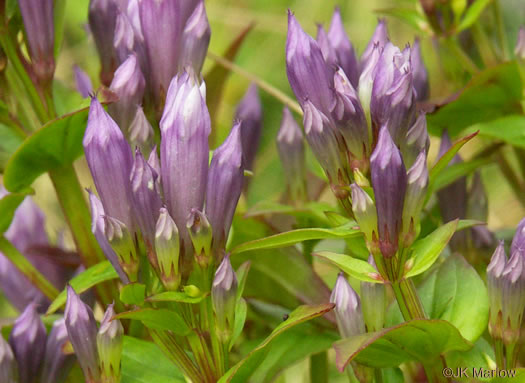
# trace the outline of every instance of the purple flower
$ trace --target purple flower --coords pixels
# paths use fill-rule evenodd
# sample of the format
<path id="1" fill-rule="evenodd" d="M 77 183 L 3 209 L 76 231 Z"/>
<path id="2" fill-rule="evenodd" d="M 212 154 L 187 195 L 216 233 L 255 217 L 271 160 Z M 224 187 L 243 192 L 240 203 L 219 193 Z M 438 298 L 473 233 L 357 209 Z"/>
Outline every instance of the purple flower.
<path id="1" fill-rule="evenodd" d="M 0 381 L 7 383 L 19 383 L 17 378 L 18 374 L 17 369 L 17 364 L 10 346 L 4 339 L 3 337 L 0 337 Z"/>
<path id="2" fill-rule="evenodd" d="M 129 138 L 132 148 L 137 146 L 143 151 L 150 151 L 153 146 L 154 136 L 154 132 L 152 127 L 144 113 L 142 106 L 138 106 L 134 117 L 129 127 Z M 160 170 L 158 173 L 160 174 Z"/>
<path id="3" fill-rule="evenodd" d="M 156 224 L 155 241 L 155 249 L 157 260 L 156 266 L 159 271 L 160 277 L 164 285 L 168 290 L 177 291 L 181 281 L 181 276 L 179 272 L 179 259 L 180 249 L 179 232 L 175 223 L 169 214 L 166 208 L 162 207 L 159 212 L 158 220 Z"/>
<path id="4" fill-rule="evenodd" d="M 359 225 L 360 229 L 364 234 L 369 247 L 378 247 L 378 240 L 377 223 L 378 221 L 376 209 L 373 201 L 370 197 L 360 186 L 354 183 L 351 186 L 352 209 L 356 220 Z"/>
<path id="5" fill-rule="evenodd" d="M 45 356 L 40 383 L 61 383 L 65 381 L 74 362 L 74 357 L 65 353 L 64 350 L 65 346 L 68 341 L 68 335 L 64 318 L 55 321 L 47 339 L 45 351 Z"/>
<path id="6" fill-rule="evenodd" d="M 46 330 L 39 316 L 36 308 L 36 304 L 32 303 L 26 307 L 22 314 L 16 320 L 9 337 L 9 341 L 18 365 L 19 379 L 19 383 L 32 383 L 39 374 L 44 357 L 46 342 Z"/>
<path id="7" fill-rule="evenodd" d="M 118 64 L 120 65 L 125 62 L 128 57 L 134 53 L 135 41 L 135 32 L 130 20 L 128 16 L 125 13 L 121 12 L 117 15 L 116 21 L 113 44 Z"/>
<path id="8" fill-rule="evenodd" d="M 413 84 L 416 95 L 416 99 L 419 101 L 423 101 L 429 98 L 429 84 L 428 73 L 424 64 L 423 60 L 420 46 L 420 42 L 417 37 L 411 50 L 411 62 L 413 73 Z"/>
<path id="9" fill-rule="evenodd" d="M 179 69 L 190 67 L 197 73 L 201 71 L 207 52 L 211 34 L 210 25 L 209 25 L 203 0 L 200 0 L 186 23 L 183 33 Z"/>
<path id="10" fill-rule="evenodd" d="M 408 131 L 405 139 L 400 144 L 400 149 L 403 155 L 403 159 L 407 167 L 413 166 L 412 165 L 422 150 L 427 153 L 430 145 L 430 140 L 427 128 L 426 117 L 424 113 L 420 113 L 412 126 Z"/>
<path id="11" fill-rule="evenodd" d="M 238 283 L 236 275 L 230 263 L 229 255 L 227 254 L 222 261 L 216 271 L 212 286 L 211 294 L 213 306 L 217 321 L 217 326 L 220 332 L 228 334 L 233 329 L 235 314 L 236 298 Z M 224 338 L 229 338 L 227 334 Z"/>
<path id="12" fill-rule="evenodd" d="M 186 226 L 193 245 L 195 256 L 198 264 L 205 269 L 210 265 L 212 261 L 211 257 L 212 233 L 212 228 L 206 215 L 198 209 L 193 208 L 189 214 Z"/>
<path id="13" fill-rule="evenodd" d="M 256 85 L 252 84 L 248 89 L 245 95 L 239 104 L 236 111 L 235 119 L 242 122 L 240 129 L 240 131 L 242 142 L 242 151 L 244 160 L 245 168 L 252 171 L 255 157 L 259 144 L 261 134 L 262 122 L 262 106 Z"/>
<path id="14" fill-rule="evenodd" d="M 243 149 L 241 138 L 243 128 L 241 123 L 236 123 L 233 127 L 228 137 L 219 148 L 215 149 L 208 175 L 207 191 L 206 196 L 206 214 L 208 217 L 212 228 L 213 236 L 213 247 L 215 256 L 218 256 L 217 250 L 224 249 L 237 204 L 242 190 L 244 178 L 243 155 Z"/>
<path id="15" fill-rule="evenodd" d="M 139 265 L 139 256 L 134 237 L 125 224 L 119 220 L 106 215 L 104 216 L 105 230 L 105 234 L 108 241 L 117 256 L 121 266 L 131 282 L 136 282 L 138 277 Z"/>
<path id="16" fill-rule="evenodd" d="M 369 60 L 373 57 L 375 48 L 380 52 L 389 40 L 386 20 L 382 19 L 379 19 L 375 31 L 368 44 L 361 56 L 360 60 L 362 71 L 369 65 Z"/>
<path id="17" fill-rule="evenodd" d="M 342 338 L 346 338 L 365 333 L 365 329 L 360 299 L 356 292 L 355 292 L 347 281 L 344 273 L 340 273 L 338 277 L 330 298 L 330 302 L 336 305 L 334 310 L 335 312 L 338 330 Z"/>
<path id="18" fill-rule="evenodd" d="M 91 80 L 88 74 L 82 70 L 79 66 L 75 65 L 73 67 L 76 86 L 77 89 L 83 98 L 89 97 L 93 93 L 93 88 Z"/>
<path id="19" fill-rule="evenodd" d="M 406 171 L 401 154 L 392 139 L 385 125 L 380 131 L 377 145 L 371 157 L 370 161 L 372 185 L 374 190 L 378 222 L 379 245 L 383 256 L 388 258 L 394 256 L 398 248 L 398 239 L 401 228 L 404 199 L 407 186 L 407 176 Z"/>

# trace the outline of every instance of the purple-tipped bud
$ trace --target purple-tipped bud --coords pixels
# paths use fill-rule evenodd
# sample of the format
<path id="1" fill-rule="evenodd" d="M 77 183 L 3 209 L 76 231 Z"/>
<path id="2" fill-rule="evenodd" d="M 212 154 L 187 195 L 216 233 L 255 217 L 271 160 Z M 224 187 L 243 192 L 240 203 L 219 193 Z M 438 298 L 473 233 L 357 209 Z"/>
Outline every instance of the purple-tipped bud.
<path id="1" fill-rule="evenodd" d="M 122 133 L 116 123 L 106 112 L 98 100 L 94 97 L 91 102 L 87 126 L 83 141 L 86 158 L 96 187 L 105 210 L 106 214 L 121 221 L 129 228 L 134 229 L 132 216 L 131 193 L 131 187 L 129 178 L 133 161 L 132 152 Z"/>
<path id="2" fill-rule="evenodd" d="M 102 83 L 108 87 L 113 76 L 113 73 L 117 66 L 116 56 L 113 44 L 117 16 L 119 12 L 117 4 L 114 0 L 90 0 L 88 17 L 90 29 L 94 39 L 101 63 L 101 68 L 100 75 Z"/>
<path id="3" fill-rule="evenodd" d="M 93 92 L 93 88 L 91 80 L 88 74 L 81 69 L 78 65 L 74 65 L 73 67 L 76 86 L 77 90 L 83 98 L 89 97 Z"/>
<path id="4" fill-rule="evenodd" d="M 206 214 L 208 217 L 212 228 L 213 236 L 213 247 L 215 255 L 219 254 L 215 251 L 225 248 L 226 243 L 236 207 L 242 190 L 244 178 L 243 155 L 243 148 L 241 140 L 242 130 L 243 129 L 241 123 L 236 123 L 233 127 L 229 135 L 220 147 L 215 150 L 209 169 L 206 198 Z"/>
<path id="5" fill-rule="evenodd" d="M 108 111 L 125 134 L 129 137 L 129 128 L 135 116 L 137 109 L 141 102 L 144 94 L 145 80 L 140 68 L 136 55 L 131 55 L 117 68 L 112 82 L 109 88 L 119 97 L 118 101 L 109 105 Z"/>
<path id="6" fill-rule="evenodd" d="M 334 310 L 335 312 L 338 330 L 342 338 L 346 338 L 365 333 L 365 329 L 360 299 L 356 292 L 351 287 L 343 273 L 340 273 L 330 296 L 330 302 L 335 304 L 336 306 Z"/>
<path id="7" fill-rule="evenodd" d="M 103 382 L 120 382 L 120 374 L 121 358 L 123 346 L 123 338 L 124 330 L 121 323 L 118 319 L 111 319 L 115 316 L 114 305 L 110 304 L 105 313 L 98 332 L 96 339 L 101 373 Z"/>
<path id="8" fill-rule="evenodd" d="M 387 27 L 385 19 L 379 19 L 373 35 L 369 41 L 367 46 L 361 56 L 360 60 L 362 69 L 366 67 L 369 63 L 370 58 L 373 56 L 373 52 L 375 48 L 378 48 L 380 52 L 385 45 L 386 45 L 389 40 Z"/>
<path id="9" fill-rule="evenodd" d="M 370 197 L 360 186 L 354 183 L 351 186 L 352 209 L 356 220 L 359 225 L 361 231 L 365 235 L 367 243 L 369 247 L 377 247 L 378 236 L 377 227 L 377 212 L 373 201 Z"/>
<path id="10" fill-rule="evenodd" d="M 306 201 L 307 197 L 306 184 L 306 173 L 305 156 L 304 139 L 300 128 L 287 107 L 283 108 L 283 116 L 281 122 L 280 129 L 277 138 L 277 146 L 286 181 L 288 188 L 289 198 L 290 202 L 295 203 L 302 201 Z"/>
<path id="11" fill-rule="evenodd" d="M 44 357 L 46 341 L 46 331 L 43 323 L 36 309 L 36 304 L 30 304 L 16 320 L 9 338 L 9 342 L 18 365 L 19 379 L 19 383 L 31 383 L 35 382 L 41 368 Z"/>
<path id="12" fill-rule="evenodd" d="M 13 354 L 13 352 L 9 344 L 5 341 L 3 337 L 0 337 L 0 381 L 7 383 L 19 383 L 18 379 L 17 364 Z"/>
<path id="13" fill-rule="evenodd" d="M 62 317 L 54 323 L 47 339 L 44 362 L 41 380 L 39 381 L 42 383 L 61 383 L 65 381 L 74 362 L 74 356 L 66 354 L 65 347 L 68 341 L 68 335 L 65 321 Z"/>
<path id="14" fill-rule="evenodd" d="M 256 153 L 258 148 L 261 134 L 262 122 L 262 107 L 261 102 L 256 85 L 252 84 L 248 89 L 245 95 L 239 104 L 236 111 L 236 120 L 241 121 L 242 123 L 240 128 L 242 141 L 242 151 L 244 160 L 245 168 L 252 171 Z"/>
<path id="15" fill-rule="evenodd" d="M 332 115 L 335 121 L 336 125 L 344 139 L 347 148 L 349 152 L 350 169 L 364 169 L 366 160 L 370 155 L 370 144 L 371 140 L 368 133 L 366 117 L 354 88 L 340 68 L 334 75 L 334 83 L 336 95 L 335 100 L 336 100 Z"/>
<path id="16" fill-rule="evenodd" d="M 126 274 L 132 282 L 136 281 L 139 267 L 139 258 L 136 246 L 135 245 L 134 238 L 125 224 L 117 219 L 108 216 L 104 216 L 106 238 L 118 257 L 119 262 Z"/>
<path id="17" fill-rule="evenodd" d="M 520 252 L 525 258 L 525 218 L 519 222 L 519 223 L 516 229 L 516 231 L 511 244 L 511 253 Z"/>
<path id="18" fill-rule="evenodd" d="M 137 107 L 135 115 L 131 124 L 129 128 L 129 139 L 132 147 L 137 146 L 143 151 L 147 149 L 148 151 L 152 148 L 154 139 L 154 132 L 152 127 L 144 113 L 143 109 L 140 105 L 139 107 Z M 160 172 L 160 166 L 159 169 Z"/>
<path id="19" fill-rule="evenodd" d="M 205 83 L 199 84 L 189 73 L 183 73 L 173 79 L 168 92 L 164 114 L 160 123 L 161 135 L 161 180 L 165 198 L 170 214 L 179 228 L 184 228 L 189 214 L 193 208 L 202 210 L 207 182 L 209 155 L 208 137 L 211 131 L 210 118 L 205 102 Z M 181 230 L 182 247 L 192 250 L 187 231 Z"/>
<path id="20" fill-rule="evenodd" d="M 403 209 L 403 225 L 402 232 L 404 247 L 409 247 L 418 236 L 420 231 L 420 217 L 427 191 L 429 176 L 426 158 L 426 152 L 422 151 L 419 155 L 414 163 L 407 173 L 407 185 Z"/>
<path id="21" fill-rule="evenodd" d="M 161 279 L 165 287 L 169 290 L 176 291 L 180 285 L 181 277 L 179 271 L 179 257 L 180 249 L 179 232 L 175 223 L 169 214 L 166 208 L 162 207 L 160 210 L 158 220 L 156 224 L 155 243 L 155 249 L 158 267 Z"/>
<path id="22" fill-rule="evenodd" d="M 186 227 L 192 242 L 198 264 L 205 268 L 210 264 L 211 260 L 212 230 L 212 228 L 205 214 L 197 209 L 193 208 L 190 213 L 187 220 Z"/>
<path id="23" fill-rule="evenodd" d="M 225 340 L 229 339 L 234 323 L 235 315 L 236 297 L 238 284 L 236 275 L 230 263 L 229 255 L 227 254 L 223 259 L 216 271 L 212 286 L 211 294 L 213 307 L 217 321 L 217 328 L 221 339 Z"/>
<path id="24" fill-rule="evenodd" d="M 428 73 L 424 64 L 421 51 L 420 42 L 417 37 L 411 50 L 411 62 L 413 74 L 413 84 L 416 95 L 416 99 L 419 101 L 423 101 L 429 98 L 429 84 Z"/>
<path id="25" fill-rule="evenodd" d="M 156 186 L 158 176 L 155 170 L 147 163 L 139 149 L 137 148 L 135 154 L 135 158 L 130 177 L 131 183 L 134 206 L 134 214 L 137 224 L 140 229 L 145 240 L 151 249 L 154 243 L 155 229 L 159 211 L 162 205 L 162 201 Z"/>
<path id="26" fill-rule="evenodd" d="M 18 2 L 24 25 L 26 40 L 29 46 L 29 52 L 35 73 L 38 79 L 44 82 L 49 82 L 52 78 L 55 70 L 54 51 L 54 23 L 53 0 L 41 0 L 36 2 L 29 0 L 19 0 Z"/>
<path id="27" fill-rule="evenodd" d="M 329 39 L 328 35 L 323 26 L 319 24 L 317 29 L 317 33 L 316 40 L 322 53 L 324 59 L 332 73 L 338 66 L 337 61 L 337 57 L 334 48 Z"/>
<path id="28" fill-rule="evenodd" d="M 64 316 L 69 339 L 72 345 L 87 382 L 96 382 L 100 381 L 100 374 L 96 342 L 97 332 L 97 326 L 91 308 L 83 302 L 72 287 L 68 284 L 67 289 L 67 299 Z"/>
<path id="29" fill-rule="evenodd" d="M 192 14 L 188 19 L 185 26 L 182 39 L 182 46 L 179 66 L 181 69 L 191 67 L 197 74 L 201 71 L 208 48 L 211 32 L 203 0 L 200 0 L 194 10 Z"/>
<path id="30" fill-rule="evenodd" d="M 129 283 L 129 279 L 121 266 L 117 255 L 107 240 L 105 233 L 105 212 L 102 204 L 95 194 L 90 190 L 88 190 L 89 195 L 90 207 L 92 222 L 92 231 L 95 237 L 106 257 L 109 260 L 113 267 L 117 272 L 122 282 L 125 284 Z"/>
<path id="31" fill-rule="evenodd" d="M 370 112 L 370 108 L 374 79 L 377 73 L 378 63 L 382 53 L 383 48 L 377 44 L 375 44 L 370 52 L 369 58 L 364 63 L 362 60 L 362 68 L 359 80 L 358 90 L 359 98 L 366 116 L 369 130 L 369 136 L 372 137 L 372 129 Z"/>
<path id="32" fill-rule="evenodd" d="M 430 140 L 427 128 L 426 117 L 424 113 L 421 113 L 407 133 L 406 139 L 400 142 L 401 150 L 406 167 L 411 167 L 421 151 L 425 151 L 427 154 L 430 144 Z"/>
<path id="33" fill-rule="evenodd" d="M 134 29 L 128 16 L 124 13 L 120 12 L 116 19 L 116 23 L 113 43 L 118 64 L 122 64 L 134 51 L 135 38 L 135 34 Z"/>
<path id="34" fill-rule="evenodd" d="M 360 289 L 363 316 L 368 332 L 373 332 L 380 331 L 384 326 L 386 309 L 387 305 L 386 292 L 385 284 L 381 283 L 361 282 L 361 291 Z M 371 254 L 368 259 L 368 263 L 377 269 L 373 256 Z"/>
<path id="35" fill-rule="evenodd" d="M 330 110 L 333 103 L 333 94 L 331 90 L 331 72 L 325 62 L 320 48 L 317 42 L 304 32 L 294 15 L 289 10 L 288 17 L 288 31 L 286 47 L 286 63 L 288 79 L 291 87 L 298 101 L 302 104 L 308 99 L 317 108 L 327 113 Z"/>
<path id="36" fill-rule="evenodd" d="M 523 60 L 525 60 L 525 26 L 521 26 L 519 30 L 517 41 L 515 46 L 514 53 L 518 59 Z"/>
<path id="37" fill-rule="evenodd" d="M 394 143 L 386 126 L 383 126 L 380 131 L 377 145 L 371 157 L 371 178 L 374 191 L 378 222 L 379 245 L 383 256 L 388 257 L 394 256 L 398 248 L 398 239 L 401 228 L 404 199 L 407 186 L 407 176 L 405 167 L 400 152 Z"/>

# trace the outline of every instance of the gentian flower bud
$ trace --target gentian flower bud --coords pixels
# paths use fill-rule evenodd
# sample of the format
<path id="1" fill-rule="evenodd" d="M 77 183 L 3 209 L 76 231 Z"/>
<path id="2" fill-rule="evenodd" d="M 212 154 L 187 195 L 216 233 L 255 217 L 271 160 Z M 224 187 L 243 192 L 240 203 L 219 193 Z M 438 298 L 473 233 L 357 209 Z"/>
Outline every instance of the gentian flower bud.
<path id="1" fill-rule="evenodd" d="M 425 151 L 427 154 L 430 144 L 430 140 L 427 128 L 426 117 L 424 113 L 421 113 L 415 121 L 411 128 L 407 131 L 406 139 L 400 142 L 400 149 L 402 153 L 404 162 L 407 167 L 411 167 L 421 151 Z"/>
<path id="2" fill-rule="evenodd" d="M 359 79 L 358 93 L 360 101 L 368 123 L 368 134 L 371 139 L 373 137 L 371 116 L 370 113 L 370 108 L 374 79 L 376 75 L 378 64 L 383 48 L 376 44 L 371 51 L 368 59 L 362 63 L 362 70 Z"/>
<path id="3" fill-rule="evenodd" d="M 160 125 L 162 139 L 161 144 L 161 180 L 165 198 L 170 214 L 179 228 L 185 228 L 189 213 L 193 207 L 202 211 L 207 183 L 209 156 L 208 136 L 211 130 L 210 118 L 205 102 L 205 86 L 203 82 L 200 86 L 189 73 L 183 73 L 172 80 L 166 100 L 166 107 Z M 182 229 L 181 234 L 182 246 L 191 253 L 191 244 L 187 231 Z"/>
<path id="4" fill-rule="evenodd" d="M 375 332 L 383 329 L 385 320 L 385 315 L 387 304 L 385 284 L 381 283 L 361 282 L 361 291 L 360 289 L 363 316 L 368 332 Z M 377 269 L 373 256 L 371 254 L 368 259 L 368 263 Z"/>
<path id="5" fill-rule="evenodd" d="M 351 169 L 366 169 L 366 160 L 370 154 L 370 142 L 366 118 L 358 97 L 353 87 L 341 69 L 334 74 L 334 83 L 336 95 L 335 98 L 336 102 L 332 114 L 338 129 L 343 137 L 349 153 L 348 155 Z"/>
<path id="6" fill-rule="evenodd" d="M 504 284 L 502 276 L 507 263 L 507 258 L 504 247 L 504 242 L 500 240 L 499 244 L 493 254 L 490 262 L 487 268 L 487 287 L 490 307 L 489 330 L 492 338 L 501 340 L 503 337 L 503 312 L 502 291 Z"/>
<path id="7" fill-rule="evenodd" d="M 18 379 L 17 364 L 10 346 L 4 339 L 3 337 L 0 337 L 0 381 L 7 383 L 19 383 Z"/>
<path id="8" fill-rule="evenodd" d="M 109 243 L 117 255 L 123 270 L 132 282 L 136 281 L 139 267 L 139 257 L 134 240 L 129 230 L 125 224 L 117 219 L 107 216 L 104 217 L 105 225 L 105 234 Z"/>
<path id="9" fill-rule="evenodd" d="M 130 177 L 134 204 L 134 214 L 139 228 L 150 250 L 154 246 L 155 229 L 160 209 L 162 205 L 162 201 L 156 186 L 157 184 L 156 180 L 158 176 L 155 170 L 147 163 L 139 149 L 137 148 L 135 153 L 135 157 Z"/>
<path id="10" fill-rule="evenodd" d="M 19 0 L 18 2 L 24 25 L 26 40 L 29 46 L 29 52 L 35 73 L 38 79 L 45 83 L 49 82 L 53 77 L 55 68 L 54 51 L 54 23 L 53 0 L 43 0 L 35 2 L 30 0 Z"/>
<path id="11" fill-rule="evenodd" d="M 286 63 L 288 79 L 291 87 L 298 101 L 303 105 L 307 99 L 318 109 L 327 114 L 333 104 L 333 93 L 331 90 L 331 72 L 325 62 L 320 48 L 318 44 L 315 40 L 305 33 L 297 21 L 293 14 L 289 10 L 288 15 L 288 31 L 286 47 Z"/>
<path id="12" fill-rule="evenodd" d="M 410 57 L 413 73 L 413 84 L 416 95 L 417 101 L 423 101 L 429 98 L 429 84 L 428 73 L 424 64 L 423 60 L 420 46 L 420 42 L 417 37 L 411 50 L 411 59 Z"/>
<path id="13" fill-rule="evenodd" d="M 519 30 L 517 41 L 515 46 L 514 53 L 518 59 L 523 60 L 525 60 L 525 26 L 521 26 Z"/>
<path id="14" fill-rule="evenodd" d="M 132 55 L 134 51 L 135 39 L 135 34 L 134 29 L 128 17 L 125 13 L 121 12 L 117 15 L 116 21 L 113 44 L 115 51 L 118 66 L 125 62 L 128 56 Z"/>
<path id="15" fill-rule="evenodd" d="M 409 247 L 418 236 L 420 231 L 420 214 L 422 210 L 428 185 L 429 176 L 426 158 L 426 152 L 422 151 L 419 155 L 414 163 L 407 173 L 407 187 L 404 201 L 402 222 L 403 226 L 402 230 L 403 246 Z"/>
<path id="16" fill-rule="evenodd" d="M 520 221 L 520 222 L 517 227 L 514 237 L 511 244 L 511 253 L 520 252 L 525 258 L 525 218 Z"/>
<path id="17" fill-rule="evenodd" d="M 181 61 L 179 65 L 180 69 L 191 67 L 197 74 L 201 71 L 208 48 L 211 34 L 210 26 L 207 17 L 203 0 L 199 0 L 197 5 L 191 15 L 188 19 L 185 26 L 182 38 L 182 47 L 180 57 Z"/>
<path id="18" fill-rule="evenodd" d="M 108 106 L 108 111 L 126 136 L 129 136 L 129 128 L 135 116 L 137 109 L 141 102 L 144 94 L 145 80 L 140 68 L 136 55 L 131 55 L 117 68 L 112 82 L 110 88 L 119 98 L 118 102 L 113 103 Z"/>
<path id="19" fill-rule="evenodd" d="M 525 258 L 518 252 L 512 254 L 502 274 L 505 284 L 502 290 L 503 294 L 502 298 L 504 315 L 503 340 L 505 344 L 509 344 L 516 343 L 520 337 L 520 330 L 523 317 L 523 313 L 525 308 Z"/>
<path id="20" fill-rule="evenodd" d="M 134 117 L 129 128 L 129 139 L 132 147 L 137 146 L 143 151 L 148 150 L 148 151 L 152 148 L 154 139 L 154 132 L 152 127 L 145 115 L 142 107 L 138 106 Z M 160 175 L 160 166 L 158 174 Z"/>
<path id="21" fill-rule="evenodd" d="M 74 65 L 73 67 L 76 86 L 77 89 L 83 98 L 87 98 L 91 95 L 93 91 L 93 87 L 89 75 L 85 72 L 78 66 Z"/>
<path id="22" fill-rule="evenodd" d="M 94 97 L 91 102 L 87 126 L 83 141 L 86 158 L 96 187 L 103 205 L 106 214 L 121 221 L 130 229 L 134 229 L 132 216 L 131 187 L 129 178 L 133 161 L 132 152 L 121 131 L 112 118 L 106 113 L 98 100 Z"/>
<path id="23" fill-rule="evenodd" d="M 367 245 L 372 252 L 379 250 L 378 247 L 377 216 L 376 208 L 373 201 L 370 197 L 360 186 L 354 183 L 351 186 L 352 209 L 357 222 L 366 239 Z"/>
<path id="24" fill-rule="evenodd" d="M 110 304 L 105 313 L 96 338 L 101 373 L 103 382 L 120 382 L 120 371 L 124 329 L 118 319 L 111 319 L 115 316 L 114 305 Z"/>
<path id="25" fill-rule="evenodd" d="M 364 71 L 364 68 L 368 66 L 370 60 L 374 54 L 374 50 L 376 49 L 380 52 L 387 43 L 389 41 L 387 27 L 385 19 L 379 19 L 375 31 L 363 53 L 362 54 L 360 59 L 362 71 Z"/>
<path id="26" fill-rule="evenodd" d="M 46 331 L 43 323 L 36 309 L 36 304 L 29 304 L 15 322 L 9 337 L 9 341 L 18 365 L 19 379 L 19 383 L 31 383 L 36 382 L 44 358 L 46 339 Z"/>
<path id="27" fill-rule="evenodd" d="M 394 143 L 386 126 L 383 126 L 380 131 L 377 145 L 370 159 L 372 185 L 374 190 L 378 221 L 379 246 L 383 255 L 388 258 L 394 256 L 398 248 L 398 239 L 401 228 L 404 199 L 407 186 L 407 176 L 406 171 L 401 154 Z"/>
<path id="28" fill-rule="evenodd" d="M 329 39 L 328 35 L 323 26 L 319 24 L 317 29 L 317 33 L 316 40 L 322 53 L 324 59 L 329 68 L 332 72 L 338 67 L 337 58 L 334 48 Z"/>
<path id="29" fill-rule="evenodd" d="M 342 338 L 346 338 L 365 333 L 365 328 L 361 306 L 360 298 L 347 281 L 343 273 L 339 273 L 338 277 L 330 298 L 330 302 L 336 304 L 334 311 L 335 311 L 337 326 L 340 334 Z"/>
<path id="30" fill-rule="evenodd" d="M 188 217 L 186 226 L 194 248 L 197 262 L 201 267 L 205 268 L 210 264 L 211 260 L 212 230 L 212 228 L 205 214 L 197 209 L 193 208 Z"/>
<path id="31" fill-rule="evenodd" d="M 64 350 L 65 346 L 68 341 L 68 334 L 64 318 L 55 321 L 47 339 L 43 369 L 40 383 L 61 383 L 65 381 L 74 362 L 74 356 L 65 354 Z"/>
<path id="32" fill-rule="evenodd" d="M 106 226 L 104 217 L 106 216 L 101 202 L 92 191 L 88 189 L 92 222 L 92 231 L 95 237 L 106 257 L 110 262 L 124 284 L 129 283 L 129 279 L 121 266 L 117 255 L 109 243 L 105 234 Z"/>
<path id="33" fill-rule="evenodd" d="M 90 0 L 88 16 L 89 24 L 101 62 L 101 68 L 100 77 L 103 84 L 109 86 L 117 65 L 115 50 L 113 45 L 117 16 L 119 12 L 117 4 L 114 0 Z"/>
<path id="34" fill-rule="evenodd" d="M 261 103 L 256 85 L 252 84 L 239 104 L 236 111 L 236 120 L 243 122 L 240 127 L 242 143 L 242 151 L 246 170 L 252 170 L 255 157 L 259 144 L 261 134 L 262 122 L 262 108 Z"/>
<path id="35" fill-rule="evenodd" d="M 215 313 L 217 329 L 219 334 L 219 338 L 225 343 L 230 338 L 234 323 L 235 315 L 236 297 L 238 284 L 236 275 L 230 263 L 229 253 L 223 259 L 216 271 L 211 291 L 213 307 Z"/>
<path id="36" fill-rule="evenodd" d="M 157 259 L 158 268 L 161 280 L 168 290 L 176 291 L 180 285 L 181 277 L 179 270 L 179 261 L 180 245 L 178 228 L 165 207 L 160 208 L 158 220 L 156 224 L 155 243 L 155 248 Z"/>
<path id="37" fill-rule="evenodd" d="M 243 155 L 243 148 L 241 140 L 242 132 L 242 126 L 239 121 L 233 127 L 229 135 L 222 145 L 214 151 L 213 157 L 209 168 L 206 198 L 206 214 L 208 217 L 212 228 L 213 238 L 213 244 L 214 256 L 219 255 L 216 251 L 225 247 L 231 225 L 238 200 L 242 191 L 244 178 Z"/>
<path id="38" fill-rule="evenodd" d="M 303 136 L 300 128 L 287 107 L 283 108 L 283 116 L 281 122 L 280 129 L 277 138 L 277 146 L 286 181 L 288 188 L 289 198 L 290 202 L 295 203 L 307 200 L 306 181 L 305 149 Z"/>
<path id="39" fill-rule="evenodd" d="M 72 287 L 68 284 L 67 289 L 68 293 L 64 316 L 69 339 L 72 345 L 87 382 L 96 382 L 100 381 L 100 374 L 96 342 L 97 332 L 97 326 L 91 308 L 84 303 L 76 293 Z"/>

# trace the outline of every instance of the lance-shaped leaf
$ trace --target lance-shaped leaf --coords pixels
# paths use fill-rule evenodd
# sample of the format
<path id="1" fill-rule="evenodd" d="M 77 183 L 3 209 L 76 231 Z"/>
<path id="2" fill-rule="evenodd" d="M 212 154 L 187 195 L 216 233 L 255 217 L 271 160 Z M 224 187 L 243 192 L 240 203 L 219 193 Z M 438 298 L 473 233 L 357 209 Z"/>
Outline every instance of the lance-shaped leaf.
<path id="1" fill-rule="evenodd" d="M 21 204 L 27 195 L 24 193 L 11 193 L 6 195 L 0 199 L 0 233 L 5 233 L 8 229 L 14 216 L 15 212 L 20 204 Z"/>
<path id="2" fill-rule="evenodd" d="M 380 277 L 376 269 L 367 262 L 363 260 L 357 259 L 349 255 L 336 253 L 325 251 L 321 251 L 313 254 L 327 260 L 351 276 L 361 281 L 376 283 L 379 282 Z"/>
<path id="3" fill-rule="evenodd" d="M 171 331 L 177 335 L 186 336 L 190 331 L 190 329 L 181 316 L 177 312 L 166 309 L 159 309 L 146 308 L 124 312 L 117 315 L 113 318 L 120 319 L 132 319 L 139 320 L 148 328 L 156 330 Z"/>

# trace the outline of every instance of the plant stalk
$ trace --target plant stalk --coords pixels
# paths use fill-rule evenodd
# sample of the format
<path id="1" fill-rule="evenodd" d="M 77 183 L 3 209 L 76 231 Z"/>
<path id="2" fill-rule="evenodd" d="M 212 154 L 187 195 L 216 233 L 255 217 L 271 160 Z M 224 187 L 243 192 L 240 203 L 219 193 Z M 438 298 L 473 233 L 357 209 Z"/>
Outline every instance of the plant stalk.
<path id="1" fill-rule="evenodd" d="M 329 379 L 328 366 L 328 357 L 326 351 L 323 351 L 318 353 L 310 355 L 310 381 L 318 383 L 328 383 Z"/>

